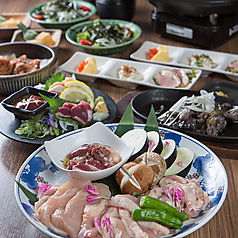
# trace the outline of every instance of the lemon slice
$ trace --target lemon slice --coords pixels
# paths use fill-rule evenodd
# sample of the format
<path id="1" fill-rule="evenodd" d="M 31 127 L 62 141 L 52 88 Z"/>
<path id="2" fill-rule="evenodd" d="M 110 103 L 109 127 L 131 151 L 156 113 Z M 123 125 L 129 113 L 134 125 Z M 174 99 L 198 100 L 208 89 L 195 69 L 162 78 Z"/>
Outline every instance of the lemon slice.
<path id="1" fill-rule="evenodd" d="M 65 100 L 68 101 L 77 103 L 83 100 L 85 98 L 90 105 L 92 109 L 94 106 L 94 97 L 85 90 L 80 87 L 78 87 L 72 86 L 67 88 L 60 94 L 60 98 Z"/>
<path id="2" fill-rule="evenodd" d="M 79 87 L 86 91 L 93 97 L 94 97 L 94 93 L 93 92 L 90 88 L 89 86 L 82 82 L 77 80 L 70 80 L 72 81 L 68 81 L 65 83 L 65 87 Z"/>

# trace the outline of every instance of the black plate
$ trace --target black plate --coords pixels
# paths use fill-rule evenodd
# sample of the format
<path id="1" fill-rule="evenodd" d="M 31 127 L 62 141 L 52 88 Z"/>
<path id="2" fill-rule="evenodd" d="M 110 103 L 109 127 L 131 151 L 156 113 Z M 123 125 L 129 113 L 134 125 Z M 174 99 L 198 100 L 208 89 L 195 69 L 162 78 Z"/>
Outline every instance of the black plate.
<path id="1" fill-rule="evenodd" d="M 238 84 L 233 82 L 224 81 L 213 79 L 204 87 L 205 90 L 209 92 L 217 92 L 221 91 L 226 94 L 231 101 L 232 102 L 237 105 L 238 105 L 238 99 L 237 95 L 238 89 Z"/>
<path id="2" fill-rule="evenodd" d="M 175 103 L 182 97 L 184 96 L 200 95 L 200 92 L 191 91 L 185 90 L 161 89 L 157 89 L 153 90 L 148 90 L 141 93 L 135 96 L 132 100 L 132 108 L 135 116 L 139 119 L 144 123 L 146 122 L 152 103 L 156 111 L 160 111 L 158 112 L 157 117 L 165 112 Z M 176 128 L 171 126 L 167 126 L 160 124 L 158 125 L 164 127 L 173 129 L 182 132 L 191 136 L 197 139 L 202 140 L 217 142 L 227 142 L 225 143 L 231 142 L 233 143 L 238 142 L 238 123 L 228 123 L 227 127 L 223 130 L 222 134 L 218 136 L 214 136 L 210 135 L 197 133 L 193 132 L 183 129 Z M 227 102 L 231 103 L 231 101 L 226 98 L 221 97 L 217 97 L 216 100 L 220 102 Z"/>
<path id="3" fill-rule="evenodd" d="M 17 141 L 31 144 L 40 145 L 44 144 L 44 142 L 52 139 L 56 137 L 51 136 L 47 136 L 43 138 L 37 138 L 33 140 L 26 139 L 19 136 L 15 134 L 15 130 L 18 129 L 21 123 L 21 120 L 15 117 L 13 113 L 11 113 L 4 109 L 4 108 L 1 103 L 0 108 L 0 132 L 4 135 L 9 138 Z M 103 97 L 107 105 L 109 112 L 109 118 L 106 119 L 101 122 L 106 123 L 111 123 L 115 120 L 117 113 L 117 107 L 114 101 L 110 96 L 103 92 L 97 89 L 91 88 L 94 93 L 96 99 L 99 95 Z"/>

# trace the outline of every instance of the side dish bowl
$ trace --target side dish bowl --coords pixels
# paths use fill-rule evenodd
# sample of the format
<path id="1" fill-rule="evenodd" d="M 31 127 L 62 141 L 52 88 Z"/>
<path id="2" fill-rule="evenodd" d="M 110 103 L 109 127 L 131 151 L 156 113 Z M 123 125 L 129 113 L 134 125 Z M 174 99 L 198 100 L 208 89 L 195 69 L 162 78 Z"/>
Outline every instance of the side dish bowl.
<path id="1" fill-rule="evenodd" d="M 36 10 L 40 10 L 42 7 L 43 6 L 47 4 L 48 2 L 43 3 L 36 6 L 31 9 L 28 13 L 29 18 L 40 25 L 45 28 L 51 28 L 65 30 L 71 26 L 78 23 L 86 20 L 95 15 L 97 10 L 95 6 L 91 3 L 84 1 L 75 1 L 77 5 L 77 6 L 82 5 L 90 9 L 90 10 L 89 14 L 83 17 L 78 18 L 65 22 L 60 22 L 56 21 L 52 22 L 48 22 L 44 20 L 37 19 L 33 17 L 34 13 Z"/>
<path id="2" fill-rule="evenodd" d="M 128 145 L 121 139 L 117 136 L 101 122 L 97 122 L 80 133 L 77 133 L 77 130 L 69 136 L 66 134 L 50 141 L 46 141 L 44 144 L 47 152 L 50 158 L 56 167 L 63 173 L 72 178 L 96 180 L 102 179 L 107 177 L 111 175 L 117 171 L 130 157 L 134 149 L 134 147 Z M 72 170 L 65 169 L 63 165 L 63 161 L 69 153 L 78 148 L 84 144 L 91 144 L 94 143 L 98 143 L 102 145 L 106 145 L 111 147 L 120 155 L 121 161 L 115 165 L 109 168 L 102 170 L 94 171 Z"/>
<path id="3" fill-rule="evenodd" d="M 17 102 L 27 95 L 31 95 L 40 96 L 39 93 L 43 95 L 52 98 L 58 97 L 56 93 L 52 93 L 47 91 L 35 88 L 31 86 L 27 86 L 14 93 L 2 101 L 2 104 L 5 109 L 14 114 L 17 118 L 22 119 L 27 119 L 32 118 L 36 116 L 42 116 L 47 113 L 48 109 L 47 108 L 49 105 L 47 101 L 40 106 L 34 110 L 25 110 L 15 106 L 14 103 Z"/>
<path id="4" fill-rule="evenodd" d="M 93 21 L 89 21 L 77 24 L 71 27 L 67 30 L 65 35 L 67 40 L 72 44 L 78 46 L 80 50 L 81 50 L 87 53 L 97 55 L 113 55 L 121 52 L 125 50 L 131 46 L 135 40 L 137 40 L 140 36 L 142 32 L 141 28 L 137 25 L 131 22 L 120 20 L 106 19 L 101 20 L 101 22 L 105 24 L 119 24 L 123 26 L 128 28 L 134 32 L 133 37 L 128 41 L 121 44 L 119 44 L 111 46 L 104 46 L 94 47 L 87 45 L 83 45 L 77 42 L 76 39 L 77 33 L 79 33 L 84 27 L 89 26 L 93 24 Z"/>
<path id="5" fill-rule="evenodd" d="M 28 59 L 40 59 L 41 61 L 40 68 L 34 71 L 26 73 L 13 75 L 0 75 L 0 94 L 9 95 L 19 90 L 25 86 L 33 86 L 40 83 L 44 83 L 56 70 L 58 64 L 58 60 L 54 51 L 50 47 L 38 44 L 22 42 L 17 42 L 13 43 L 7 42 L 9 43 L 4 43 L 0 44 L 0 54 L 6 58 L 13 54 L 15 54 L 17 58 L 22 55 L 26 55 Z"/>

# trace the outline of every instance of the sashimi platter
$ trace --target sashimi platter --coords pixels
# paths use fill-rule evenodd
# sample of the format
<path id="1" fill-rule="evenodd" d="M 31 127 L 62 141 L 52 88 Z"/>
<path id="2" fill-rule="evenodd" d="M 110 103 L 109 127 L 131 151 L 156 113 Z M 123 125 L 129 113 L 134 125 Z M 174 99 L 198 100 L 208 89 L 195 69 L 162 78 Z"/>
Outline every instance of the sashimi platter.
<path id="1" fill-rule="evenodd" d="M 226 197 L 228 186 L 227 174 L 219 158 L 205 145 L 189 136 L 167 128 L 158 127 L 158 123 L 153 123 L 155 115 L 152 107 L 146 124 L 135 124 L 131 121 L 132 113 L 130 104 L 121 120 L 118 124 L 105 124 L 97 122 L 87 128 L 83 128 L 66 133 L 46 142 L 28 157 L 21 167 L 16 177 L 15 192 L 15 198 L 20 209 L 29 222 L 50 237 L 68 237 L 72 238 L 83 237 L 183 237 L 192 233 L 204 225 L 218 212 Z"/>

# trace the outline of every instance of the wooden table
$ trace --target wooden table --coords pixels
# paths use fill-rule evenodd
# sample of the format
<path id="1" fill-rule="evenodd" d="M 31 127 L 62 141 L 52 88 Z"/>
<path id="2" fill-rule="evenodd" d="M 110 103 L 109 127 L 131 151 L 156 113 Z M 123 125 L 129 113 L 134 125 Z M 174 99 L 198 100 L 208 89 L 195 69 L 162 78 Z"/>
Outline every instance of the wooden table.
<path id="1" fill-rule="evenodd" d="M 47 236 L 30 224 L 21 213 L 16 203 L 14 196 L 14 179 L 18 171 L 22 164 L 29 155 L 39 147 L 35 145 L 26 144 L 14 141 L 0 134 L 0 176 L 1 180 L 0 187 L 0 238 L 14 238 L 27 237 L 42 238 Z M 229 185 L 227 197 L 223 205 L 217 214 L 204 226 L 187 237 L 192 238 L 204 237 L 219 238 L 238 237 L 238 220 L 237 211 L 238 191 L 237 187 L 238 181 L 238 149 L 237 144 L 227 145 L 205 142 L 203 142 L 207 145 L 217 154 L 226 169 L 229 181 Z M 195 46 L 174 41 L 166 38 L 162 38 L 159 34 L 153 32 L 151 24 L 151 14 L 153 7 L 148 1 L 142 0 L 136 0 L 136 13 L 133 21 L 141 27 L 143 31 L 142 35 L 128 50 L 114 57 L 129 59 L 129 55 L 133 52 L 146 40 L 160 43 L 170 45 L 199 48 Z M 46 1 L 44 0 L 23 0 L 19 1 L 11 0 L 6 1 L 0 1 L 0 10 L 2 13 L 11 12 L 26 12 L 36 5 Z M 95 83 L 89 83 L 90 86 L 102 90 L 113 98 L 116 103 L 131 90 L 116 87 L 108 82 L 98 78 Z M 74 52 L 78 50 L 75 46 L 69 44 L 63 35 L 58 53 L 59 61 L 59 65 L 65 62 Z M 224 52 L 238 54 L 238 35 L 213 50 Z M 197 83 L 193 86 L 192 90 L 199 90 L 205 86 L 212 78 L 230 81 L 223 75 L 213 74 L 206 78 L 200 78 Z M 135 91 L 142 91 L 150 88 L 140 86 Z M 41 27 L 33 22 L 32 27 Z M 0 99 L 5 98 L 0 95 Z"/>

